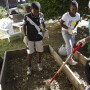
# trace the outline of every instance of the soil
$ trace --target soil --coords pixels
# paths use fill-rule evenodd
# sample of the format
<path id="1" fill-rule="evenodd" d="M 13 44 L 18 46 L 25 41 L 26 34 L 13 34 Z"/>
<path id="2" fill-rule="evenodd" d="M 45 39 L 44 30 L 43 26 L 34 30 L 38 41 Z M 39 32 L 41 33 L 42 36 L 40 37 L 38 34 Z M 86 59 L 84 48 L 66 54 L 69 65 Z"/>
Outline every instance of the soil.
<path id="1" fill-rule="evenodd" d="M 37 58 L 38 57 L 34 56 L 32 61 L 33 69 L 32 75 L 28 77 L 26 74 L 27 68 L 27 61 L 26 56 L 21 58 L 14 59 L 9 61 L 8 64 L 7 72 L 6 85 L 7 90 L 45 90 L 45 82 L 43 81 L 46 81 L 51 78 L 52 78 L 55 73 L 59 68 L 53 58 L 49 53 L 44 53 L 42 58 L 43 68 L 44 70 L 41 72 L 38 71 L 37 68 L 36 62 Z M 48 27 L 49 32 L 50 36 L 50 39 L 48 40 L 43 40 L 43 44 L 45 45 L 46 44 L 50 44 L 54 49 L 54 50 L 58 52 L 59 47 L 63 44 L 64 44 L 64 41 L 61 34 L 61 29 L 59 25 L 57 25 L 53 27 Z M 56 80 L 54 86 L 56 85 L 58 86 L 56 87 L 60 89 L 50 89 L 53 90 L 75 90 L 75 89 L 72 85 L 68 80 L 66 76 L 67 75 L 65 75 L 61 72 L 59 76 L 54 80 Z M 85 74 L 83 65 L 78 61 L 77 60 L 78 64 L 79 65 L 73 66 L 69 66 L 75 74 L 80 80 L 84 86 L 87 86 Z M 87 31 L 84 29 L 83 28 L 79 28 L 78 31 L 78 35 L 76 37 L 76 42 L 81 39 L 87 36 L 88 36 L 88 29 Z M 65 58 L 61 56 L 64 61 L 65 59 Z M 81 50 L 81 52 L 84 51 L 86 50 Z"/>
<path id="2" fill-rule="evenodd" d="M 74 75 L 78 78 L 82 85 L 86 88 L 88 85 L 85 73 L 85 68 L 81 63 L 78 59 L 77 61 L 73 56 L 73 58 L 77 63 L 78 61 L 78 64 L 74 66 L 70 65 L 67 63 L 69 68 L 73 71 Z M 65 62 L 66 58 L 65 56 L 61 56 L 60 54 L 60 56 Z"/>
<path id="3" fill-rule="evenodd" d="M 85 73 L 85 68 L 80 62 L 76 60 L 78 63 L 76 66 L 70 66 L 71 69 L 75 75 L 76 77 L 77 75 L 77 77 L 80 81 L 83 86 L 85 87 L 89 86 L 88 85 Z"/>
<path id="4" fill-rule="evenodd" d="M 32 74 L 31 76 L 27 76 L 26 71 L 27 73 L 27 61 L 26 56 L 22 57 L 23 58 L 18 58 L 11 60 L 8 61 L 7 73 L 6 84 L 5 88 L 8 90 L 47 90 L 46 86 L 45 81 L 51 80 L 51 79 L 59 68 L 59 66 L 58 66 L 53 58 L 50 53 L 44 53 L 42 57 L 43 71 L 41 72 L 38 71 L 37 64 L 37 57 L 35 53 L 33 59 L 32 63 L 32 67 L 33 69 Z M 56 78 L 50 86 L 50 90 L 73 90 L 73 86 L 69 81 L 64 73 L 61 72 Z"/>

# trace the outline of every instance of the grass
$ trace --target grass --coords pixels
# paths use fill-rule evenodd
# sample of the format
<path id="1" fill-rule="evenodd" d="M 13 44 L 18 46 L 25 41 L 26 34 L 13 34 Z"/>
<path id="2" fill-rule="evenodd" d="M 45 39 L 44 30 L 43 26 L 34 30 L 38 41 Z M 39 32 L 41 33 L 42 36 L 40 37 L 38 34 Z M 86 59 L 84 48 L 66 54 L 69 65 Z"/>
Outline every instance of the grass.
<path id="1" fill-rule="evenodd" d="M 5 7 L 4 9 L 1 5 L 0 7 L 0 19 L 4 18 L 5 16 L 6 18 L 5 14 L 6 12 Z"/>
<path id="2" fill-rule="evenodd" d="M 90 40 L 88 43 L 88 52 L 90 56 Z"/>
<path id="3" fill-rule="evenodd" d="M 23 42 L 23 38 L 23 34 L 18 34 L 20 35 L 17 35 L 10 37 L 11 42 L 8 42 L 8 39 L 6 39 L 0 40 L 0 56 L 4 57 L 4 55 L 5 51 L 17 49 L 24 48 L 25 46 Z M 14 31 L 17 32 L 20 30 L 18 28 L 14 28 Z M 22 38 L 18 38 L 21 37 L 22 37 Z M 15 39 L 17 40 L 12 40 Z M 16 39 L 17 38 L 19 39 Z"/>
<path id="4" fill-rule="evenodd" d="M 0 56 L 4 57 L 4 53 L 5 53 L 5 51 L 8 51 L 9 50 L 21 49 L 21 48 L 25 48 L 25 46 L 23 42 L 23 35 L 22 35 L 22 38 L 19 38 L 19 39 L 13 40 L 14 41 L 8 42 L 8 39 L 0 40 Z M 55 24 L 53 23 L 53 24 L 46 24 L 47 27 L 48 27 L 48 30 L 50 29 L 49 33 L 51 38 L 49 40 L 43 40 L 43 42 L 44 44 L 51 44 L 54 47 L 55 46 L 57 48 L 59 44 L 58 44 L 58 42 L 60 43 L 59 41 L 59 39 L 57 41 L 56 43 L 52 43 L 56 41 L 56 39 L 52 39 L 56 37 L 56 33 L 55 32 L 57 32 L 56 30 L 54 30 L 55 28 L 54 27 L 58 25 L 56 23 Z M 14 30 L 17 31 L 17 29 Z M 53 26 L 53 29 L 52 26 Z M 57 43 L 57 46 L 56 46 Z M 52 38 L 52 37 L 54 37 Z M 44 30 L 43 30 L 44 31 Z M 51 31 L 52 30 L 52 31 Z M 59 33 L 58 33 L 59 34 Z M 59 36 L 59 35 L 58 35 Z M 14 38 L 14 37 L 13 37 Z M 59 37 L 58 38 L 59 38 Z"/>
<path id="5" fill-rule="evenodd" d="M 61 32 L 61 27 L 60 29 L 59 23 L 54 23 L 50 24 L 46 24 L 47 27 L 49 32 L 49 36 L 50 36 L 49 40 L 44 39 L 43 42 L 44 46 L 46 44 L 50 44 L 54 49 L 55 50 L 57 51 L 59 47 L 63 44 L 64 44 L 64 40 L 63 40 Z M 9 50 L 13 50 L 18 49 L 25 48 L 25 46 L 23 42 L 23 36 L 22 34 L 22 38 L 16 39 L 18 40 L 14 40 L 10 42 L 9 43 L 7 39 L 3 40 L 0 40 L 0 56 L 4 57 L 4 55 L 5 51 Z M 76 38 L 76 41 L 80 40 L 79 39 L 79 38 L 80 37 Z M 88 51 L 90 51 L 90 45 L 88 48 Z M 17 31 L 16 27 L 15 30 L 16 31 Z M 44 34 L 44 29 L 43 32 Z"/>
<path id="6" fill-rule="evenodd" d="M 3 58 L 5 51 L 10 50 L 18 49 L 23 48 L 25 48 L 25 46 L 23 42 L 23 40 L 24 39 L 20 38 L 19 39 L 11 41 L 12 42 L 8 42 L 8 40 L 7 39 L 3 40 L 0 40 L 0 56 L 2 56 Z"/>

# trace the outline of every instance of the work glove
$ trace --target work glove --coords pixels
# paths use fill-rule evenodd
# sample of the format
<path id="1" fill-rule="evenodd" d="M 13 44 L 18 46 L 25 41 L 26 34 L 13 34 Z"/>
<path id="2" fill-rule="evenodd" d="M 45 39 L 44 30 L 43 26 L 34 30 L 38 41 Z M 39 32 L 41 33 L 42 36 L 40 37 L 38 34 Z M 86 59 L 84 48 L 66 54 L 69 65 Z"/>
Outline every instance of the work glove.
<path id="1" fill-rule="evenodd" d="M 27 36 L 24 36 L 23 42 L 24 42 L 27 47 L 28 45 L 28 41 L 29 41 Z"/>
<path id="2" fill-rule="evenodd" d="M 77 28 L 73 29 L 75 28 L 70 28 L 72 29 L 68 28 L 67 30 L 69 34 L 71 34 L 73 36 L 77 35 Z"/>
<path id="3" fill-rule="evenodd" d="M 87 58 L 88 61 L 90 61 L 90 58 Z"/>
<path id="4" fill-rule="evenodd" d="M 68 33 L 72 35 L 73 32 L 72 31 L 69 27 L 68 30 L 67 28 Z"/>
<path id="5" fill-rule="evenodd" d="M 80 40 L 79 40 L 76 45 L 80 45 L 78 44 L 82 43 L 82 47 L 81 45 L 82 48 L 86 43 L 85 38 Z"/>
<path id="6" fill-rule="evenodd" d="M 42 38 L 46 38 L 49 39 L 49 34 L 47 29 L 45 29 L 44 37 Z"/>
<path id="7" fill-rule="evenodd" d="M 72 30 L 72 34 L 73 36 L 77 35 L 77 28 L 76 28 Z"/>

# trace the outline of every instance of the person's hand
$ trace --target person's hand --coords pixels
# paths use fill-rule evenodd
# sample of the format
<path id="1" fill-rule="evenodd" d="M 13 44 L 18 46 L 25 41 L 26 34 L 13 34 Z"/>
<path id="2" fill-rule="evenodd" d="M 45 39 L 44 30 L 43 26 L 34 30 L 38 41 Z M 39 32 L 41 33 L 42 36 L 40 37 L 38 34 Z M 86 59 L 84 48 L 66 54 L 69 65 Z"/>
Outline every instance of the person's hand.
<path id="1" fill-rule="evenodd" d="M 67 30 L 69 34 L 71 34 L 73 36 L 77 35 L 77 28 L 68 28 Z"/>
<path id="2" fill-rule="evenodd" d="M 27 36 L 24 36 L 23 42 L 24 42 L 27 47 L 28 45 L 28 41 L 29 41 Z"/>
<path id="3" fill-rule="evenodd" d="M 77 32 L 72 31 L 72 36 L 76 36 L 77 34 Z"/>
<path id="4" fill-rule="evenodd" d="M 86 43 L 85 38 L 80 40 L 79 40 L 76 45 L 80 45 L 78 44 L 82 43 L 82 47 L 81 45 L 82 48 Z"/>
<path id="5" fill-rule="evenodd" d="M 47 29 L 45 29 L 44 37 L 42 38 L 48 38 L 49 40 L 49 34 Z"/>
<path id="6" fill-rule="evenodd" d="M 72 31 L 69 27 L 68 30 L 67 28 L 68 33 L 72 35 L 73 32 Z"/>
<path id="7" fill-rule="evenodd" d="M 72 30 L 72 34 L 73 36 L 77 35 L 77 28 L 76 28 Z"/>

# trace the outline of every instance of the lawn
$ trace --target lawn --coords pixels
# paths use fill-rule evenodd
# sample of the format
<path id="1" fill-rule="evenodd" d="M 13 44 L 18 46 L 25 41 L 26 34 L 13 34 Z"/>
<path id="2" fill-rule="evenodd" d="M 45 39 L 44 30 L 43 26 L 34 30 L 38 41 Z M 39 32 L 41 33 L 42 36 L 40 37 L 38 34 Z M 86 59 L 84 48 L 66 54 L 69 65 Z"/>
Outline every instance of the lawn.
<path id="1" fill-rule="evenodd" d="M 57 50 L 60 45 L 60 43 L 61 45 L 63 41 L 61 36 L 60 27 L 58 24 L 59 23 L 54 23 L 52 24 L 47 24 L 47 27 L 49 31 L 50 37 L 49 39 L 43 39 L 43 43 L 44 45 L 47 44 L 53 45 L 51 46 L 53 47 Z M 8 42 L 8 39 L 0 40 L 0 56 L 4 57 L 4 55 L 5 51 L 9 50 L 13 50 L 18 49 L 25 48 L 25 46 L 23 42 L 23 32 L 22 34 L 22 38 L 21 38 L 14 40 L 10 41 L 12 42 Z M 43 32 L 44 34 L 44 29 Z M 16 37 L 17 37 L 17 36 L 16 35 Z M 12 39 L 12 38 L 11 37 L 11 39 Z M 61 39 L 61 40 L 60 41 L 60 39 Z"/>

